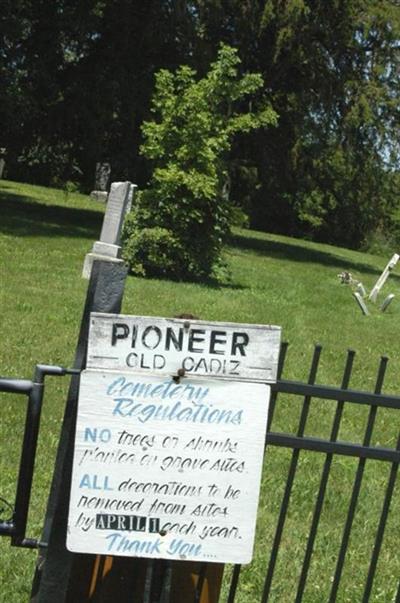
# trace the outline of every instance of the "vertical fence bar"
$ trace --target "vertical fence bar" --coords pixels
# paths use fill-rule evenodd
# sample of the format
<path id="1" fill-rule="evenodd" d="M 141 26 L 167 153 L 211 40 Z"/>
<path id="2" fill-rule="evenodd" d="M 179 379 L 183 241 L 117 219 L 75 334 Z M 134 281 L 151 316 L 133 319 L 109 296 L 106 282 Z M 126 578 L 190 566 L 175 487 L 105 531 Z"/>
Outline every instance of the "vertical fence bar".
<path id="1" fill-rule="evenodd" d="M 204 586 L 207 569 L 207 563 L 202 563 L 199 572 L 194 594 L 194 603 L 200 603 L 203 587 Z"/>
<path id="2" fill-rule="evenodd" d="M 240 576 L 241 568 L 241 564 L 236 564 L 233 569 L 227 603 L 234 603 L 235 598 Z M 284 366 L 289 343 L 287 342 L 282 342 L 281 344 L 278 362 L 277 373 L 277 379 L 279 380 L 282 376 Z M 267 424 L 267 433 L 270 430 L 275 410 L 278 393 L 277 389 L 271 392 Z"/>
<path id="3" fill-rule="evenodd" d="M 283 369 L 286 357 L 288 346 L 288 342 L 282 342 L 281 344 L 277 370 L 277 378 L 278 380 L 282 377 Z M 267 432 L 270 431 L 271 426 L 275 410 L 278 392 L 279 391 L 275 390 L 271 392 L 271 394 L 268 415 L 267 428 Z"/>
<path id="4" fill-rule="evenodd" d="M 161 559 L 155 561 L 152 564 L 151 580 L 149 586 L 149 603 L 169 603 L 170 598 L 171 576 L 171 561 Z"/>
<path id="5" fill-rule="evenodd" d="M 318 495 L 315 507 L 310 531 L 300 577 L 295 603 L 299 603 L 302 601 L 315 541 L 322 509 L 323 505 L 333 457 L 333 452 L 326 455 L 325 463 L 323 468 Z M 343 401 L 338 400 L 330 437 L 330 441 L 336 442 L 339 431 L 344 405 Z M 354 350 L 349 350 L 347 356 L 345 368 L 341 386 L 341 389 L 348 389 L 355 355 Z"/>
<path id="6" fill-rule="evenodd" d="M 155 564 L 155 559 L 148 559 L 146 564 L 146 568 L 145 583 L 143 597 L 143 603 L 152 603 L 151 598 L 151 594 L 153 579 Z"/>
<path id="7" fill-rule="evenodd" d="M 343 534 L 332 586 L 329 599 L 329 603 L 335 603 L 339 585 L 341 578 L 345 559 L 350 535 L 352 527 L 363 477 L 366 459 L 361 457 L 358 465 L 349 507 Z M 363 442 L 363 446 L 369 446 L 371 441 L 372 434 L 375 422 L 377 410 L 377 406 L 371 406 Z M 387 365 L 388 357 L 382 357 L 380 362 L 375 389 L 376 394 L 381 393 Z"/>
<path id="8" fill-rule="evenodd" d="M 297 449 L 293 451 L 287 480 L 284 495 L 282 502 L 277 526 L 275 534 L 266 578 L 264 584 L 264 588 L 261 603 L 267 603 L 269 596 L 280 544 L 285 523 L 292 489 L 295 477 L 300 451 Z M 311 397 L 305 396 L 303 403 L 297 435 L 299 437 L 303 436 L 309 412 Z M 313 384 L 315 383 L 322 347 L 319 345 L 315 345 L 311 368 L 309 375 L 308 384 Z"/>
<path id="9" fill-rule="evenodd" d="M 399 579 L 398 591 L 397 589 L 397 594 L 396 598 L 395 603 L 400 603 L 400 581 Z"/>
<path id="10" fill-rule="evenodd" d="M 241 568 L 241 565 L 235 565 L 233 569 L 231 581 L 230 588 L 228 596 L 227 603 L 234 603 L 237 588 L 239 580 Z"/>
<path id="11" fill-rule="evenodd" d="M 362 603 L 368 603 L 373 584 L 378 560 L 382 544 L 389 511 L 398 472 L 398 463 L 393 463 L 391 469 L 384 500 L 383 506 L 372 555 L 365 588 Z M 400 450 L 400 435 L 399 433 L 396 450 Z"/>
<path id="12" fill-rule="evenodd" d="M 162 591 L 160 599 L 160 603 L 169 603 L 170 601 L 171 586 L 172 572 L 172 565 L 170 561 L 166 561 L 164 570 L 163 583 Z"/>
<path id="13" fill-rule="evenodd" d="M 17 528 L 17 533 L 12 538 L 11 542 L 15 545 L 21 544 L 24 538 L 27 524 L 29 504 L 31 493 L 38 437 L 43 396 L 43 383 L 34 383 L 29 396 L 26 414 L 22 449 L 19 469 L 15 502 L 14 521 Z"/>

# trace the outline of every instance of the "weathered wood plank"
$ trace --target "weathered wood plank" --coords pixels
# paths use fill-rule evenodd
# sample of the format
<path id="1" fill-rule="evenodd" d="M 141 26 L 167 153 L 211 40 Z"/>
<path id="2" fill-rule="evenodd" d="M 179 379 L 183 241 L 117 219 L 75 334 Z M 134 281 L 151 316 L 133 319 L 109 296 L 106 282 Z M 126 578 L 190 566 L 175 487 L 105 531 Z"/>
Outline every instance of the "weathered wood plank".
<path id="1" fill-rule="evenodd" d="M 180 369 L 184 369 L 186 375 L 261 382 L 275 382 L 276 378 L 281 332 L 281 328 L 276 326 L 246 324 L 152 317 L 98 314 L 92 313 L 91 318 L 87 368 L 105 368 L 115 370 L 130 370 L 151 373 L 173 375 Z"/>

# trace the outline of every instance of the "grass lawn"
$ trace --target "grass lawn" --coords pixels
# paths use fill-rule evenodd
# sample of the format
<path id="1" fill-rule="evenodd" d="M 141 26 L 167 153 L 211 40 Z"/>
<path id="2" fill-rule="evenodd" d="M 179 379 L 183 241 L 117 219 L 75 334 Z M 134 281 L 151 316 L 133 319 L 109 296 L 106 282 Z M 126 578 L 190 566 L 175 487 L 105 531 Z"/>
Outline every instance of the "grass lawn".
<path id="1" fill-rule="evenodd" d="M 370 303 L 371 315 L 366 318 L 358 308 L 348 286 L 340 284 L 337 274 L 347 269 L 370 290 L 389 258 L 247 230 L 236 230 L 226 256 L 233 277 L 223 287 L 128 277 L 122 311 L 129 314 L 167 316 L 191 312 L 202 319 L 282 325 L 284 339 L 290 342 L 284 378 L 306 380 L 315 342 L 323 344 L 318 383 L 340 386 L 347 348 L 355 349 L 357 353 L 350 387 L 373 391 L 380 355 L 389 356 L 384 392 L 400 394 L 400 353 L 399 338 L 400 312 L 400 265 L 393 271 L 380 297 L 381 302 L 389 292 L 397 295 L 385 314 Z M 2 343 L 0 347 L 0 375 L 31 378 L 35 363 L 72 365 L 87 283 L 81 276 L 83 258 L 100 234 L 103 207 L 83 195 L 0 180 L 0 300 Z M 324 457 L 314 453 L 301 454 L 270 601 L 284 603 L 293 601 Z M 326 603 L 357 463 L 356 459 L 342 458 L 335 459 L 304 599 L 305 603 Z M 360 601 L 389 470 L 377 461 L 368 461 L 338 601 L 349 603 Z M 259 599 L 290 458 L 290 451 L 269 449 L 266 457 L 254 562 L 242 572 L 236 603 L 256 603 Z M 43 518 L 68 383 L 67 379 L 48 379 L 44 405 L 28 532 L 28 537 L 39 537 Z M 2 394 L 1 437 L 0 496 L 12 502 L 26 405 L 18 397 Z M 400 493 L 397 485 L 371 600 L 383 603 L 394 602 L 400 573 Z M 21 603 L 28 600 L 36 552 L 11 548 L 7 538 L 1 539 L 0 602 Z M 379 409 L 372 444 L 394 447 L 399 433 L 399 412 Z M 306 433 L 325 437 L 329 434 L 335 403 L 312 402 Z M 367 408 L 346 408 L 340 438 L 361 443 L 367 417 Z M 283 398 L 278 404 L 273 426 L 274 431 L 296 429 L 302 401 Z"/>

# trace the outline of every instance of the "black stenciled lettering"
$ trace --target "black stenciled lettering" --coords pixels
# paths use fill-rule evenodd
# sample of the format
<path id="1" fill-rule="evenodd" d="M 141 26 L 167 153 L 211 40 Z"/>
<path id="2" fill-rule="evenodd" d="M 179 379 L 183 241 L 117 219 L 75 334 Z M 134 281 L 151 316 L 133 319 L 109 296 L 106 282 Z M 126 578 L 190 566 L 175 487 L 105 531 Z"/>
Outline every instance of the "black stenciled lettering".
<path id="1" fill-rule="evenodd" d="M 249 337 L 247 333 L 241 332 L 234 332 L 232 338 L 232 342 L 231 355 L 236 355 L 236 350 L 238 350 L 243 357 L 246 353 L 244 348 L 248 345 L 249 341 Z"/>
<path id="2" fill-rule="evenodd" d="M 136 346 L 136 341 L 138 332 L 138 328 L 137 325 L 133 325 L 132 331 L 131 346 L 133 348 L 137 347 Z"/>
<path id="3" fill-rule="evenodd" d="M 138 358 L 137 353 L 133 352 L 130 352 L 126 358 L 126 362 L 127 366 L 131 367 L 131 368 L 136 366 L 138 361 Z"/>
<path id="4" fill-rule="evenodd" d="M 240 362 L 241 361 L 235 361 L 231 360 L 230 363 L 230 367 L 229 374 L 232 375 L 239 375 L 239 371 L 235 370 L 239 368 Z"/>
<path id="5" fill-rule="evenodd" d="M 118 339 L 125 339 L 128 337 L 129 333 L 129 327 L 127 324 L 123 323 L 114 323 L 112 327 L 112 346 L 116 345 Z"/>
<path id="6" fill-rule="evenodd" d="M 210 342 L 210 353 L 213 354 L 219 354 L 224 355 L 225 353 L 225 349 L 221 350 L 216 350 L 216 345 L 225 345 L 226 343 L 226 335 L 227 335 L 226 331 L 213 331 L 215 330 L 211 331 Z"/>
<path id="7" fill-rule="evenodd" d="M 178 332 L 178 336 L 171 327 L 167 327 L 166 332 L 165 350 L 170 350 L 171 342 L 177 351 L 181 351 L 183 343 L 183 328 L 179 328 Z"/>
<path id="8" fill-rule="evenodd" d="M 203 348 L 195 348 L 194 346 L 195 344 L 204 342 L 204 340 L 205 330 L 201 329 L 192 329 L 190 332 L 189 336 L 188 347 L 188 351 L 195 353 L 201 353 L 203 352 Z"/>
<path id="9" fill-rule="evenodd" d="M 161 340 L 162 334 L 160 328 L 153 325 L 149 325 L 144 331 L 142 335 L 142 342 L 144 346 L 148 349 L 155 349 L 159 344 Z M 155 341 L 151 341 L 152 337 L 150 334 L 154 332 L 156 339 Z"/>
<path id="10" fill-rule="evenodd" d="M 182 365 L 186 372 L 187 371 L 192 371 L 194 367 L 195 362 L 193 358 L 189 356 L 183 360 L 183 361 Z"/>

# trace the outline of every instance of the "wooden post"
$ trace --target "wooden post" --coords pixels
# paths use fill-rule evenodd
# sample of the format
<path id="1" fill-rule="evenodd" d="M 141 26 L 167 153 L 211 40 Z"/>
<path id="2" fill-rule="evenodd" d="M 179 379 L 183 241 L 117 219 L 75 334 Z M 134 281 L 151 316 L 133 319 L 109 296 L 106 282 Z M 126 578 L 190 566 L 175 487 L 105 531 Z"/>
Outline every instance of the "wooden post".
<path id="1" fill-rule="evenodd" d="M 32 588 L 30 603 L 105 603 L 114 599 L 120 603 L 136 601 L 155 601 L 149 589 L 146 596 L 146 578 L 149 573 L 149 560 L 105 556 L 72 554 L 65 547 L 74 432 L 79 385 L 79 376 L 73 376 L 69 390 L 45 522 L 42 540 L 48 546 L 40 548 Z M 121 306 L 127 270 L 122 262 L 94 261 L 82 318 L 74 365 L 78 369 L 85 368 L 90 311 L 118 313 Z M 170 595 L 164 597 L 165 603 L 188 603 L 194 600 L 196 585 L 199 579 L 199 564 L 174 562 L 171 566 Z M 218 603 L 223 568 L 222 564 L 208 564 L 201 596 L 199 603 Z M 156 576 L 153 580 L 152 590 L 157 591 L 162 577 Z"/>
<path id="2" fill-rule="evenodd" d="M 48 546 L 40 549 L 31 594 L 31 603 L 64 603 L 69 587 L 74 578 L 71 574 L 74 556 L 65 547 L 74 433 L 79 385 L 79 376 L 72 376 L 65 411 L 51 489 L 48 504 L 42 541 Z M 74 368 L 84 369 L 85 365 L 90 312 L 95 311 L 114 313 L 119 312 L 122 300 L 127 270 L 123 262 L 94 261 L 82 318 L 75 359 Z M 79 599 L 75 599 L 74 603 L 78 603 Z"/>
<path id="3" fill-rule="evenodd" d="M 206 331 L 210 335 L 207 350 L 192 350 L 202 354 L 203 362 L 198 371 L 208 371 L 204 358 L 209 354 L 225 352 L 235 371 L 241 363 L 233 357 L 238 353 L 246 359 L 238 374 L 242 379 L 217 381 L 206 375 L 200 386 L 178 384 L 185 377 L 184 344 L 171 351 L 167 334 L 172 337 L 173 327 L 167 325 L 171 319 L 119 315 L 127 269 L 118 261 L 94 261 L 77 349 L 75 368 L 86 371 L 71 380 L 42 542 L 32 590 L 31 603 L 160 603 L 218 603 L 223 572 L 222 562 L 247 563 L 251 558 L 269 398 L 268 380 L 273 380 L 276 372 L 281 328 L 263 325 L 235 325 L 228 323 L 193 323 L 176 318 L 175 333 L 187 331 L 186 345 L 189 349 L 206 341 Z M 120 411 L 121 405 L 134 403 L 119 396 L 117 384 L 131 378 L 129 371 L 136 367 L 141 346 L 151 350 L 152 364 L 140 367 L 146 372 L 135 375 L 135 385 L 145 386 L 144 398 L 149 394 L 160 403 L 156 411 L 164 409 L 162 420 L 177 420 L 182 428 L 165 432 L 166 427 L 156 421 L 152 428 L 155 443 L 151 463 L 147 451 L 136 465 L 135 479 L 146 481 L 150 466 L 156 462 L 159 477 L 168 469 L 168 479 L 179 479 L 179 469 L 163 463 L 172 458 L 163 448 L 177 447 L 176 458 L 181 464 L 180 450 L 185 450 L 195 436 L 196 444 L 186 462 L 198 464 L 198 447 L 207 435 L 219 437 L 213 420 L 205 421 L 205 416 L 217 416 L 224 420 L 226 440 L 208 450 L 209 458 L 202 459 L 207 468 L 222 471 L 220 449 L 222 443 L 228 466 L 241 473 L 246 465 L 246 475 L 253 488 L 244 488 L 241 481 L 217 479 L 211 483 L 206 471 L 203 485 L 191 475 L 189 496 L 195 497 L 193 507 L 182 506 L 191 523 L 180 526 L 193 534 L 193 542 L 176 538 L 176 524 L 162 523 L 157 513 L 163 514 L 164 502 L 149 499 L 142 517 L 97 513 L 97 507 L 86 506 L 82 525 L 81 487 L 114 491 L 127 510 L 140 509 L 144 500 L 133 501 L 122 485 L 130 481 L 131 469 L 125 465 L 115 466 L 100 486 L 88 481 L 87 465 L 98 461 L 84 455 L 73 464 L 73 453 L 85 442 L 90 422 L 103 418 L 118 437 L 125 433 L 125 414 Z M 228 521 L 213 527 L 209 525 L 210 508 L 227 517 Z M 163 400 L 178 395 L 184 402 L 175 402 L 173 406 L 163 405 Z M 127 335 L 140 332 L 133 352 Z M 166 488 L 160 496 L 174 500 L 177 493 Z M 125 527 L 125 518 L 146 521 Z M 191 419 L 190 440 L 183 422 Z M 165 357 L 153 351 L 162 342 Z M 133 539 L 120 533 L 128 530 L 136 532 Z M 259 346 L 270 351 L 259 359 Z M 140 412 L 157 407 L 139 404 Z M 135 557 L 135 551 L 146 554 L 148 559 Z M 149 338 L 152 333 L 158 334 L 155 345 Z M 118 531 L 104 537 L 103 529 Z M 162 374 L 150 374 L 151 365 Z M 215 529 L 222 539 L 215 543 Z M 243 407 L 247 399 L 252 399 L 252 405 Z M 236 537 L 241 540 L 239 547 L 234 545 Z M 92 327 L 88 346 L 89 321 Z M 80 413 L 77 413 L 78 392 Z"/>

